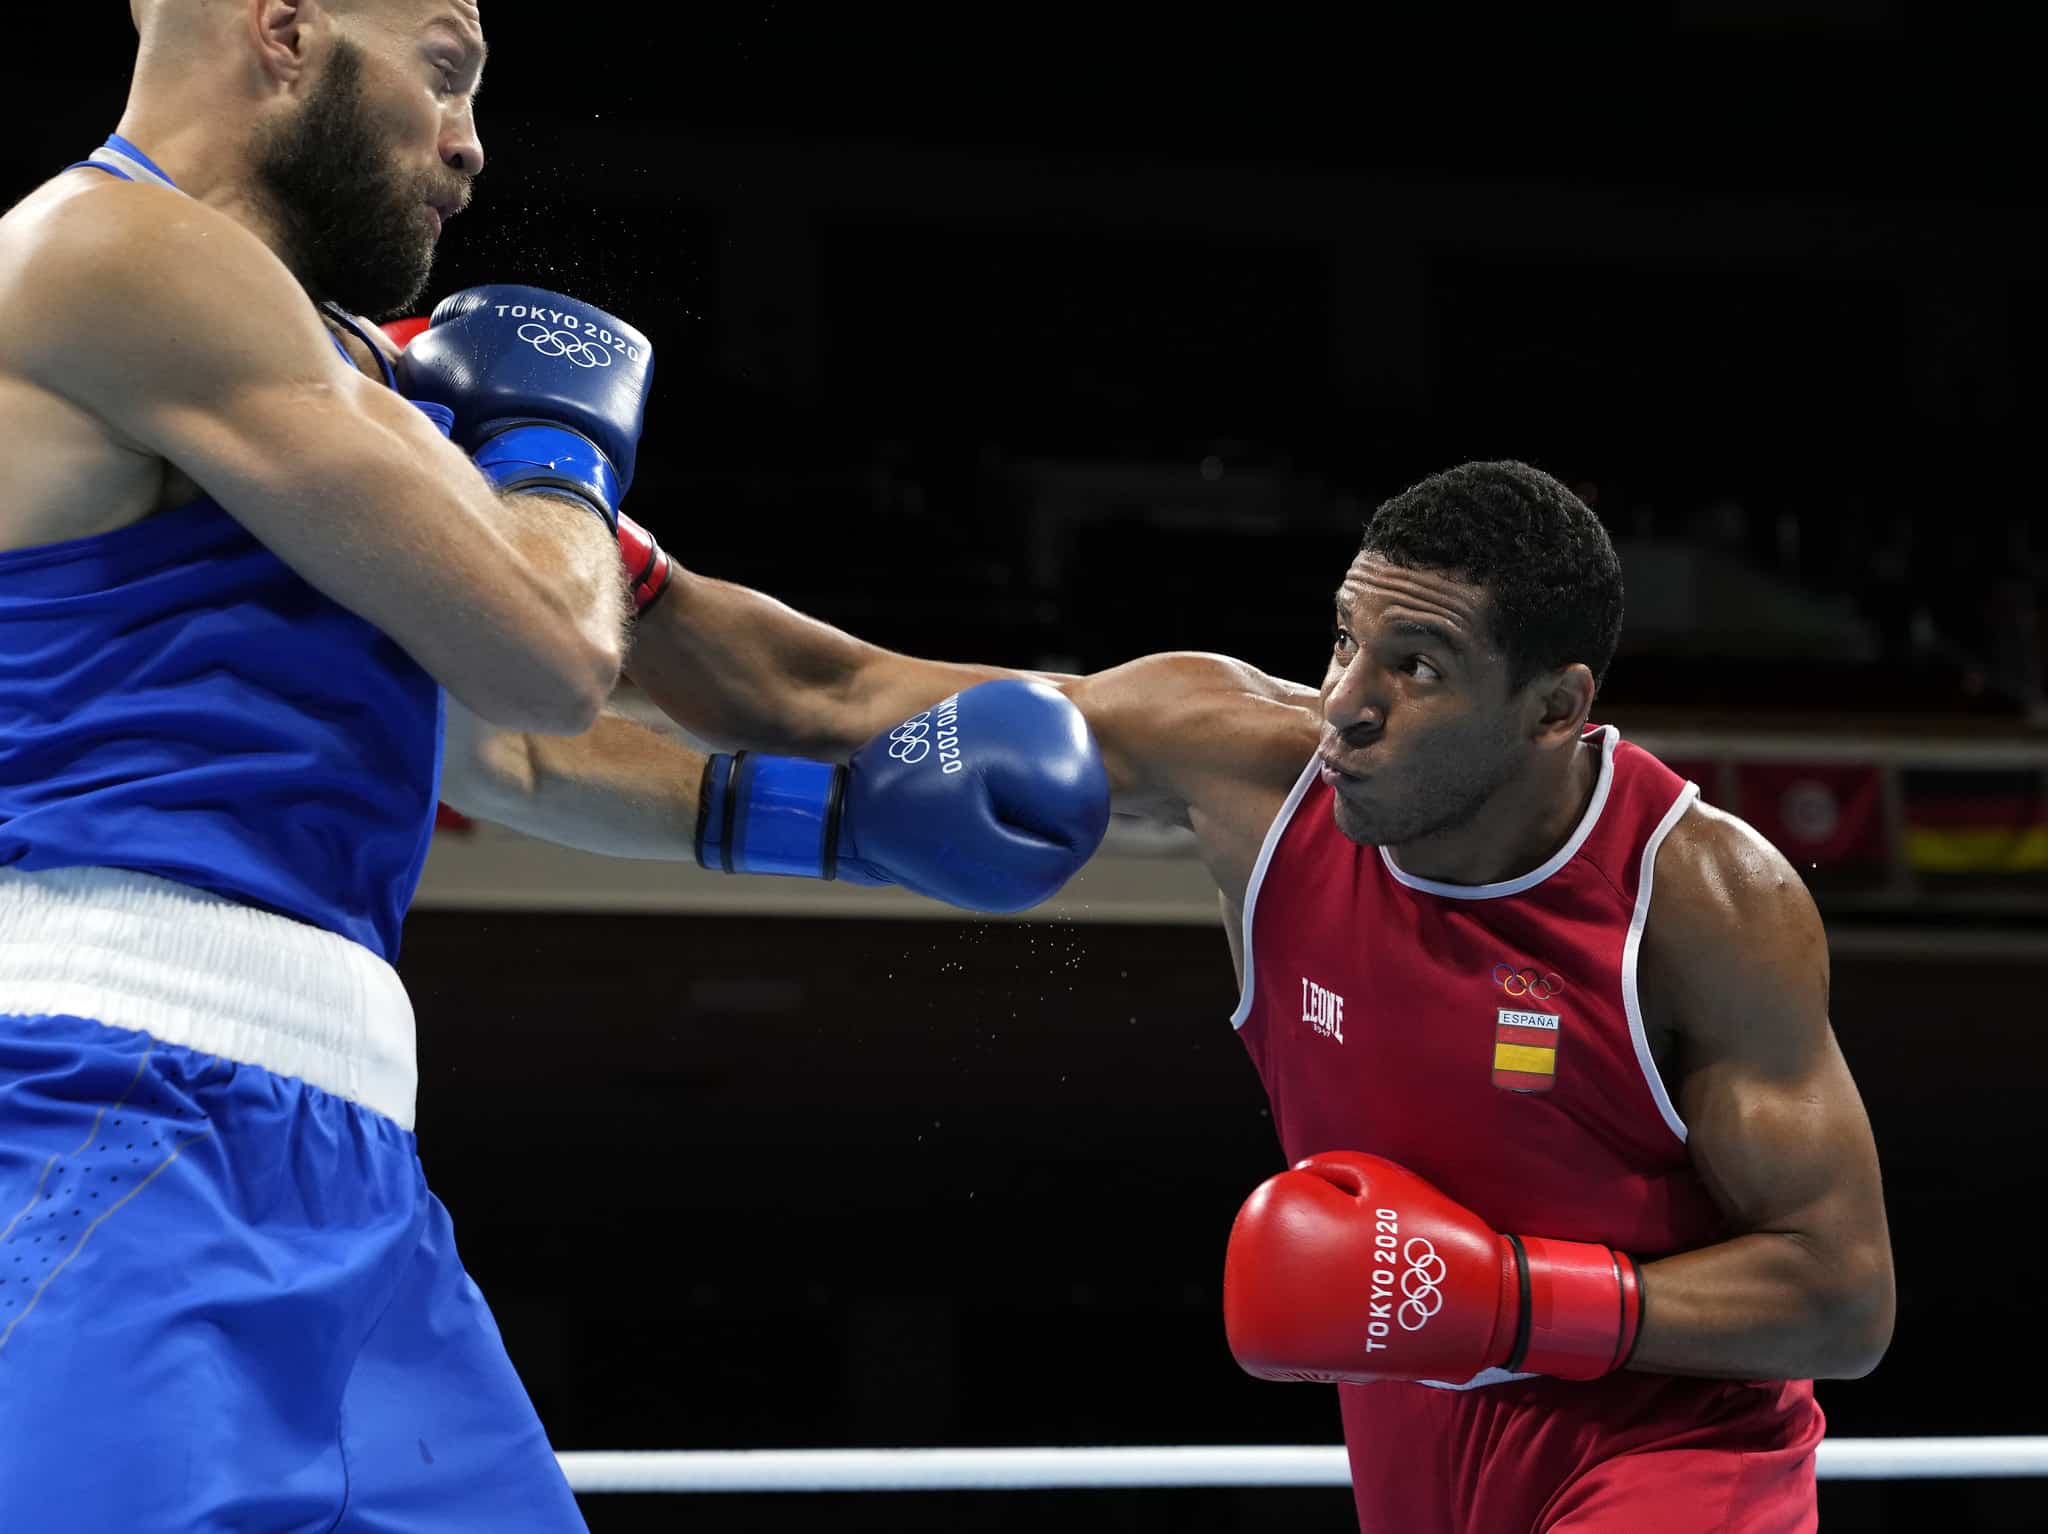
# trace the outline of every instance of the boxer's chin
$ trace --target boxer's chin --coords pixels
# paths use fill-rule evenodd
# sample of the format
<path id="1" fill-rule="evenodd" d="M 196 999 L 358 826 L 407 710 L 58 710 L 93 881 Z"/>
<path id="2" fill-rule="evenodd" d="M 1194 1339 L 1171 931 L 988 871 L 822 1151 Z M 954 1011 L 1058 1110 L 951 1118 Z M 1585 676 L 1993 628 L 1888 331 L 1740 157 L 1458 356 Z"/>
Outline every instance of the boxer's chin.
<path id="1" fill-rule="evenodd" d="M 388 240 L 359 247 L 353 261 L 347 261 L 334 273 L 332 298 L 354 313 L 378 317 L 410 311 L 426 290 L 436 251 L 436 241 L 432 233 L 422 234 L 408 206 L 406 217 Z"/>
<path id="2" fill-rule="evenodd" d="M 1376 818 L 1357 806 L 1337 797 L 1332 802 L 1333 818 L 1340 833 L 1353 843 L 1364 846 L 1382 845 L 1386 840 L 1383 827 Z"/>
<path id="3" fill-rule="evenodd" d="M 1412 797 L 1393 800 L 1369 800 L 1339 792 L 1332 799 L 1332 814 L 1338 829 L 1349 841 L 1362 846 L 1398 846 L 1457 825 L 1470 810 L 1469 806 L 1454 809 L 1442 804 L 1421 802 Z"/>
<path id="4" fill-rule="evenodd" d="M 409 309 L 426 289 L 435 253 L 435 242 L 410 219 L 380 225 L 372 216 L 353 219 L 353 237 L 321 241 L 295 253 L 294 266 L 308 290 L 316 299 L 334 302 L 352 313 L 379 317 Z"/>
<path id="5" fill-rule="evenodd" d="M 409 193 L 379 191 L 379 195 L 325 203 L 317 209 L 303 209 L 287 239 L 286 258 L 314 298 L 331 301 L 358 315 L 381 316 L 408 309 L 425 292 L 438 244 L 430 217 L 423 217 L 421 200 Z"/>

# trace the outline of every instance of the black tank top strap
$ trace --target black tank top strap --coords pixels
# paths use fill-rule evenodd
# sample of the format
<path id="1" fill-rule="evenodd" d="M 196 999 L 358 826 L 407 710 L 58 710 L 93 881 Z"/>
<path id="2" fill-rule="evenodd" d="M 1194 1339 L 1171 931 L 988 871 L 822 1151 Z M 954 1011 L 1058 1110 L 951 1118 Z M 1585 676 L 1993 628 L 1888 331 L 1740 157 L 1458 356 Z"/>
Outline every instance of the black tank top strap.
<path id="1" fill-rule="evenodd" d="M 343 327 L 365 345 L 377 360 L 387 387 L 397 390 L 397 382 L 394 370 L 389 360 L 353 316 L 336 303 L 326 302 L 319 306 L 326 317 Z M 335 343 L 342 351 L 344 358 L 355 364 L 337 337 Z"/>

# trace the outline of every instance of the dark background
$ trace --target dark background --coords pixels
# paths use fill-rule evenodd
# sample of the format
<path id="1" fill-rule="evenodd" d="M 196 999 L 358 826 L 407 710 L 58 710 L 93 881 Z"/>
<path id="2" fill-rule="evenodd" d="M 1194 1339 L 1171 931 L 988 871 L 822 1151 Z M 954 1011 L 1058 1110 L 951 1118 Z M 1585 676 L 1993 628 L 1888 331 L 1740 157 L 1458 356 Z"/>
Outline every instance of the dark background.
<path id="1" fill-rule="evenodd" d="M 1722 624 L 1676 633 L 1639 605 L 1606 697 L 1615 715 L 2021 736 L 2040 715 L 2040 345 L 2047 339 L 2037 34 L 1851 0 L 1302 10 L 1122 7 L 520 6 L 489 0 L 485 174 L 474 209 L 451 228 L 431 298 L 476 281 L 534 282 L 608 307 L 654 338 L 658 378 L 631 509 L 682 558 L 910 650 L 1084 669 L 1163 647 L 1219 649 L 1306 680 L 1320 672 L 1328 598 L 1372 503 L 1464 458 L 1522 456 L 1580 488 L 1624 545 L 1704 551 L 1813 597 L 1870 636 L 1853 654 Z M 403 967 L 422 1019 L 422 1151 L 559 1448 L 1335 1441 L 1328 1393 L 1254 1383 L 1231 1366 L 1216 1315 L 1222 1235 L 1240 1199 L 1279 1159 L 1254 1076 L 1225 1023 L 1233 991 L 1219 935 L 1194 929 L 429 913 L 413 918 Z M 2041 901 L 2003 902 L 1994 950 L 1940 903 L 1888 915 L 1956 938 L 1906 958 L 1838 957 L 1834 1017 L 1877 1126 L 1900 1269 L 1898 1341 L 1875 1376 L 1821 1389 L 1842 1435 L 2048 1430 L 2034 1383 L 2036 1214 Z M 593 1528 L 1346 1528 L 1341 1493 L 1199 1491 L 989 1497 L 592 1499 Z M 93 146 L 118 118 L 130 48 L 123 6 L 68 11 L 60 45 L 11 53 L 0 193 L 15 195 Z M 1825 1484 L 1831 1528 L 2038 1528 L 2035 1495 L 2008 1483 Z"/>

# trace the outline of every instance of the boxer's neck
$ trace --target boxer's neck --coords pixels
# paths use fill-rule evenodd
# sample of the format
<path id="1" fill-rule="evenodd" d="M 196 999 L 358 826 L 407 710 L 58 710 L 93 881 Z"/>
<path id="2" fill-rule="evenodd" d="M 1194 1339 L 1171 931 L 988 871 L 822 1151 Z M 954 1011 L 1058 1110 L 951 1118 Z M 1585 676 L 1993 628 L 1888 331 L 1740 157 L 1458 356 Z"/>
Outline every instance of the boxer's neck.
<path id="1" fill-rule="evenodd" d="M 131 103 L 116 129 L 116 136 L 143 151 L 175 189 L 241 223 L 290 266 L 292 260 L 281 234 L 283 226 L 257 182 L 248 143 L 206 123 L 166 120 L 167 115 Z"/>

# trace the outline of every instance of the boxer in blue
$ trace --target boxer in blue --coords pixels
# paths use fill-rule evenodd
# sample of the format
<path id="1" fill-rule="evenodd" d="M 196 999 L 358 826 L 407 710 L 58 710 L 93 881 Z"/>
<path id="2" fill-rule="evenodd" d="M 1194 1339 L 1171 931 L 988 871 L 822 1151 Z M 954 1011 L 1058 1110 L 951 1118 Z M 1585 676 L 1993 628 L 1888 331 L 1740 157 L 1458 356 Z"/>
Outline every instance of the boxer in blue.
<path id="1" fill-rule="evenodd" d="M 652 355 L 632 326 L 563 296 L 509 287 L 456 294 L 404 350 L 353 316 L 403 311 L 422 289 L 442 222 L 460 210 L 484 161 L 472 111 L 484 40 L 470 0 L 135 0 L 141 52 L 118 133 L 0 217 L 0 422 L 17 460 L 0 512 L 0 1526 L 10 1530 L 554 1534 L 584 1525 L 414 1152 L 412 1011 L 390 962 L 429 838 L 449 727 L 449 797 L 472 803 L 514 770 L 494 742 L 548 740 L 586 729 L 618 675 L 627 615 L 617 508 L 631 483 Z M 1047 688 L 1006 681 L 907 722 L 841 767 L 776 758 L 706 759 L 629 734 L 535 830 L 745 871 L 897 882 L 958 904 L 1009 909 L 1049 895 L 1094 847 L 1107 820 L 1106 781 L 1079 713 Z M 641 601 L 659 593 L 646 540 L 630 530 L 623 548 Z M 635 826 L 654 769 L 672 791 L 655 826 Z"/>

